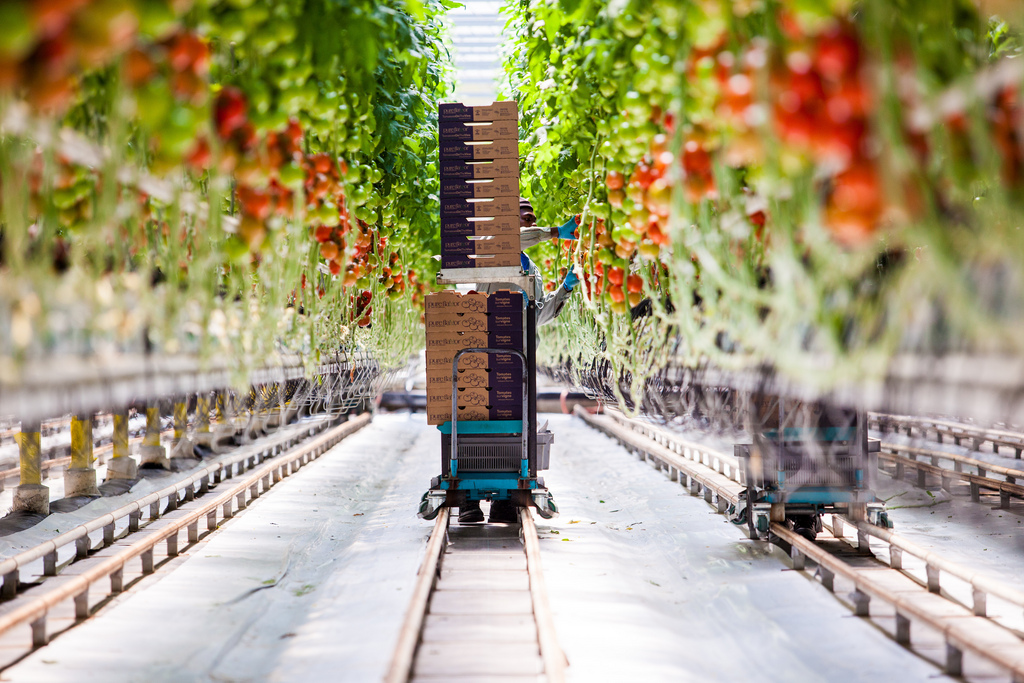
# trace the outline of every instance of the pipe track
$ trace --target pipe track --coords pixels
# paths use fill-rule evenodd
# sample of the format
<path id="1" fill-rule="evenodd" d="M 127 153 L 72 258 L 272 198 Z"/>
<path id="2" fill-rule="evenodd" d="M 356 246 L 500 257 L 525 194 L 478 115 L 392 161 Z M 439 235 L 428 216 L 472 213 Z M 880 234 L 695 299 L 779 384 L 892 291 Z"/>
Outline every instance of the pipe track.
<path id="1" fill-rule="evenodd" d="M 343 439 L 369 423 L 369 413 L 313 436 L 310 430 L 294 430 L 257 448 L 251 448 L 210 465 L 164 489 L 150 494 L 66 532 L 55 538 L 0 562 L 0 572 L 4 577 L 4 593 L 11 598 L 0 606 L 0 636 L 25 623 L 31 626 L 33 648 L 45 646 L 49 639 L 45 622 L 49 611 L 70 599 L 74 601 L 76 621 L 90 617 L 96 607 L 125 589 L 129 561 L 139 559 L 141 576 L 152 574 L 157 566 L 156 546 L 165 542 L 167 559 L 179 555 L 179 537 L 182 529 L 187 530 L 187 546 L 200 540 L 199 523 L 205 518 L 207 534 L 218 527 L 218 514 L 222 522 L 228 520 L 277 483 L 324 453 Z M 57 582 L 44 581 L 21 595 L 17 595 L 19 570 L 43 560 L 44 576 L 56 576 L 59 568 L 72 564 L 77 568 L 73 576 L 64 576 Z M 58 565 L 58 551 L 72 545 L 76 548 L 74 558 L 64 565 Z M 102 591 L 100 600 L 90 599 L 90 591 L 105 579 L 110 579 L 109 590 Z M 115 521 L 128 519 L 127 529 L 118 540 L 114 535 Z M 94 548 L 90 534 L 103 530 L 102 545 Z M 149 523 L 143 526 L 140 519 L 148 506 L 150 514 Z M 249 472 L 241 481 L 231 482 L 232 478 L 243 473 L 247 467 Z M 165 515 L 160 513 L 160 500 L 166 500 Z M 197 500 L 195 495 L 207 492 L 212 495 Z M 179 503 L 179 494 L 183 489 L 184 501 Z"/>
<path id="2" fill-rule="evenodd" d="M 964 653 L 989 661 L 1009 673 L 1015 683 L 1024 683 L 1024 642 L 1018 634 L 986 615 L 989 596 L 1024 610 L 1024 592 L 925 549 L 887 529 L 832 514 L 832 523 L 814 544 L 780 523 L 771 523 L 769 542 L 784 543 L 797 570 L 807 570 L 807 559 L 814 563 L 815 574 L 829 591 L 836 593 L 838 581 L 853 587 L 849 595 L 855 615 L 870 618 L 872 599 L 887 605 L 897 614 L 892 637 L 901 644 L 912 648 L 911 623 L 915 621 L 941 633 L 946 645 L 944 668 L 949 675 L 962 676 Z M 689 442 L 648 423 L 617 416 L 590 415 L 579 409 L 574 413 L 596 429 L 619 441 L 623 446 L 689 488 L 690 494 L 701 495 L 721 513 L 738 502 L 743 487 L 720 470 L 729 457 L 720 453 L 713 459 L 708 448 Z M 969 607 L 958 602 L 943 591 L 940 581 L 943 576 L 968 584 L 974 603 Z M 874 558 L 868 567 L 862 562 L 852 563 L 835 551 L 846 544 L 845 527 L 856 529 L 855 547 L 865 556 Z M 906 554 L 924 564 L 925 580 L 903 569 Z M 887 564 L 873 556 L 872 539 L 886 543 L 889 559 Z M 844 545 L 830 544 L 829 540 L 844 541 Z M 716 462 L 713 468 L 702 461 Z"/>
<path id="3" fill-rule="evenodd" d="M 530 509 L 520 509 L 520 525 L 474 525 L 449 528 L 450 508 L 443 508 L 436 519 L 388 671 L 385 683 L 403 683 L 423 679 L 438 680 L 467 676 L 476 677 L 522 675 L 554 683 L 563 683 L 568 663 L 557 641 L 540 562 L 540 546 L 536 527 Z"/>

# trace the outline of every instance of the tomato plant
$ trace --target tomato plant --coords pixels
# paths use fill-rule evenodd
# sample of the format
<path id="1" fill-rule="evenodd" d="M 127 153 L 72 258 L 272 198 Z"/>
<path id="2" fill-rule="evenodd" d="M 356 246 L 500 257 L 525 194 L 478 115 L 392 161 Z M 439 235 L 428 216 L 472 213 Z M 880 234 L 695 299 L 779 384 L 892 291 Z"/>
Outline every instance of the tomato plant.
<path id="1" fill-rule="evenodd" d="M 1016 282 L 1024 275 L 1024 239 L 1019 230 L 1024 162 L 1024 111 L 1019 94 L 1022 14 L 1009 3 L 891 3 L 884 0 L 784 0 L 778 3 L 637 1 L 615 3 L 508 3 L 512 42 L 506 66 L 511 94 L 520 102 L 524 181 L 541 223 L 556 224 L 567 214 L 582 213 L 581 240 L 568 255 L 553 245 L 537 248 L 551 278 L 570 258 L 586 270 L 584 295 L 560 325 L 545 328 L 542 345 L 551 363 L 607 361 L 638 387 L 671 355 L 685 363 L 714 362 L 726 367 L 768 364 L 806 380 L 808 367 L 829 368 L 811 378 L 815 384 L 885 372 L 885 360 L 897 352 L 935 353 L 954 346 L 1020 353 L 1021 289 L 992 280 L 993 266 Z M 651 315 L 635 322 L 627 313 L 646 297 Z"/>
<path id="2" fill-rule="evenodd" d="M 371 348 L 384 363 L 402 363 L 417 342 L 406 330 L 419 322 L 425 285 L 436 271 L 437 233 L 436 104 L 451 88 L 440 15 L 453 5 L 447 0 L 246 0 L 79 0 L 72 2 L 13 0 L 0 8 L 6 29 L 0 40 L 0 120 L 16 122 L 0 143 L 0 296 L 17 332 L 4 340 L 0 358 L 22 358 L 81 343 L 129 351 L 141 345 L 166 352 L 221 353 L 241 369 L 273 361 L 282 352 L 317 355 L 358 348 Z"/>

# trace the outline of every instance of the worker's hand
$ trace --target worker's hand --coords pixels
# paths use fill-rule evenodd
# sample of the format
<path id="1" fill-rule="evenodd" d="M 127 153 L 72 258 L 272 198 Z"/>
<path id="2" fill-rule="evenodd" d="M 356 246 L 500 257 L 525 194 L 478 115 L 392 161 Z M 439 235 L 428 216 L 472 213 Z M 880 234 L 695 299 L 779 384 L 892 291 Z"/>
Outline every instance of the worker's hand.
<path id="1" fill-rule="evenodd" d="M 575 267 L 569 269 L 563 282 L 562 285 L 567 292 L 572 292 L 575 286 L 579 283 L 579 279 L 575 271 Z"/>
<path id="2" fill-rule="evenodd" d="M 573 240 L 577 240 L 577 230 L 579 223 L 579 215 L 572 217 L 564 224 L 557 228 L 558 233 L 558 237 L 562 239 Z"/>

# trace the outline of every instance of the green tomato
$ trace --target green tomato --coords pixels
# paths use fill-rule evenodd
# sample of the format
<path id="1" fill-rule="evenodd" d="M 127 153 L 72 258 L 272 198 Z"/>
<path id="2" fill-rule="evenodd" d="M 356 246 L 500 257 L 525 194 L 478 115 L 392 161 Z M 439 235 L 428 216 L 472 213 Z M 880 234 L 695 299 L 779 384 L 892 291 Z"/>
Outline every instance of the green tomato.
<path id="1" fill-rule="evenodd" d="M 177 17 L 166 0 L 137 0 L 136 6 L 139 18 L 139 34 L 159 40 L 173 32 L 178 25 Z"/>
<path id="2" fill-rule="evenodd" d="M 303 168 L 294 162 L 290 162 L 279 168 L 279 178 L 282 185 L 294 189 L 303 184 L 305 177 L 305 172 Z"/>
<path id="3" fill-rule="evenodd" d="M 0 55 L 7 61 L 18 61 L 27 56 L 37 40 L 32 25 L 32 21 L 28 8 L 28 3 L 18 2 L 2 2 L 0 6 L 0 25 L 3 29 L 0 33 Z"/>

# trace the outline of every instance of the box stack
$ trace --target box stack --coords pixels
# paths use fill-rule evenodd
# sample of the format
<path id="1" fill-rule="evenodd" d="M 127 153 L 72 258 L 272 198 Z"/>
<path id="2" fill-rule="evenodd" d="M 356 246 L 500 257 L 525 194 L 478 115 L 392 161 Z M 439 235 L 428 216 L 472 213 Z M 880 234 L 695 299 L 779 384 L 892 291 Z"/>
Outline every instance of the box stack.
<path id="1" fill-rule="evenodd" d="M 498 102 L 485 106 L 469 106 L 461 104 L 441 104 L 439 114 L 441 206 L 442 268 L 507 267 L 520 265 L 519 220 L 518 112 L 516 102 Z"/>
<path id="2" fill-rule="evenodd" d="M 428 424 L 439 425 L 451 420 L 452 398 L 452 370 L 455 354 L 463 348 L 498 348 L 522 351 L 524 347 L 523 313 L 524 301 L 521 293 L 503 290 L 488 295 L 476 292 L 462 294 L 452 289 L 428 295 L 425 303 Z M 522 420 L 523 372 L 521 359 L 512 354 L 465 354 L 460 361 L 458 381 L 458 421 L 503 420 Z"/>

